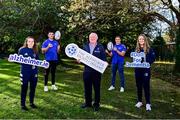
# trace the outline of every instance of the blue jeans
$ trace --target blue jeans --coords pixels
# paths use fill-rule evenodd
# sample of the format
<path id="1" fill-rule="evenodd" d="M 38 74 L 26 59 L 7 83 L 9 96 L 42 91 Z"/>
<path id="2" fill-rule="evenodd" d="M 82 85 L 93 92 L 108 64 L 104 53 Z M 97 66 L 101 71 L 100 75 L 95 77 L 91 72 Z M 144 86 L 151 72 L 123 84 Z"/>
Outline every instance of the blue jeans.
<path id="1" fill-rule="evenodd" d="M 124 63 L 118 63 L 116 64 L 112 64 L 112 80 L 111 85 L 115 86 L 116 74 L 117 68 L 119 73 L 119 74 L 121 82 L 120 80 L 120 87 L 123 87 L 124 89 L 125 84 L 124 71 Z"/>

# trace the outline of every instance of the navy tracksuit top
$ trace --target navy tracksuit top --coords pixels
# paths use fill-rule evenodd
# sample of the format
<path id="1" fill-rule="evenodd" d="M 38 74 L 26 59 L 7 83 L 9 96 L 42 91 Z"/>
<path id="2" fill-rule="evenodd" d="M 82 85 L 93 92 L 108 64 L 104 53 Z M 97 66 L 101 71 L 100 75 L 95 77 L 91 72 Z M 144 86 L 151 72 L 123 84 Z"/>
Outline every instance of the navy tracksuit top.
<path id="1" fill-rule="evenodd" d="M 151 65 L 155 60 L 155 56 L 156 58 L 155 53 L 153 50 L 153 49 L 150 48 L 148 53 L 146 55 L 146 62 L 147 62 Z M 135 72 L 142 71 L 147 72 L 145 71 L 150 71 L 150 68 L 135 68 Z M 144 52 L 144 50 L 139 51 L 142 52 Z M 144 60 L 145 59 L 142 59 L 142 63 Z"/>
<path id="2" fill-rule="evenodd" d="M 38 55 L 34 53 L 33 49 L 29 48 L 20 48 L 19 51 L 19 55 L 23 55 L 23 57 L 31 57 L 32 59 L 35 58 L 33 59 L 38 59 Z M 21 64 L 21 73 L 28 72 L 34 72 L 32 73 L 37 74 L 38 71 L 37 66 L 30 65 L 26 64 Z"/>
<path id="3" fill-rule="evenodd" d="M 103 47 L 100 43 L 97 43 L 97 44 L 93 51 L 92 55 L 104 61 L 106 61 L 106 56 L 105 51 Z M 84 71 L 85 72 L 97 72 L 97 71 L 90 67 L 86 65 L 85 64 Z M 85 44 L 84 43 L 83 50 L 84 50 L 89 53 L 90 53 L 90 51 L 89 42 Z"/>

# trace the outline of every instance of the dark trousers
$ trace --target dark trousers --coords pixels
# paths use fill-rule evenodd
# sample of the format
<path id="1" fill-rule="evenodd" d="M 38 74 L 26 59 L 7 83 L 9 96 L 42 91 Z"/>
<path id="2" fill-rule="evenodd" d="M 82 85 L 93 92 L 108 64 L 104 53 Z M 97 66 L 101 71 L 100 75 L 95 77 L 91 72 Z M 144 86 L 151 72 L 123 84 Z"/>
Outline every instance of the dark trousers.
<path id="1" fill-rule="evenodd" d="M 85 98 L 85 102 L 87 105 L 91 105 L 92 103 L 92 87 L 93 85 L 95 97 L 94 96 L 95 101 L 94 99 L 94 104 L 92 105 L 99 107 L 100 99 L 100 91 L 101 77 L 101 73 L 97 72 L 85 72 L 83 73 L 84 87 Z"/>
<path id="2" fill-rule="evenodd" d="M 37 74 L 36 74 L 29 72 L 23 72 L 25 73 L 21 73 L 20 75 L 21 79 L 20 77 L 21 81 L 21 106 L 25 106 L 26 98 L 27 91 L 28 87 L 28 83 L 30 82 L 30 87 L 29 98 L 30 104 L 33 104 L 34 102 L 35 91 L 37 83 Z"/>
<path id="3" fill-rule="evenodd" d="M 125 83 L 124 72 L 124 63 L 122 62 L 123 63 L 112 64 L 112 78 L 111 85 L 115 86 L 116 75 L 117 69 L 118 69 L 120 80 L 120 87 L 124 87 L 123 88 L 125 87 Z"/>
<path id="4" fill-rule="evenodd" d="M 135 69 L 135 73 L 136 83 L 137 89 L 138 101 L 141 102 L 142 102 L 142 91 L 144 87 L 144 91 L 146 102 L 146 104 L 150 104 L 150 79 L 151 75 L 150 70 L 149 68 L 145 69 L 141 68 L 142 69 Z"/>
<path id="5" fill-rule="evenodd" d="M 51 70 L 51 81 L 53 86 L 55 83 L 55 75 L 57 63 L 57 61 L 48 61 L 50 65 L 49 64 L 49 68 L 45 69 L 44 78 L 44 84 L 46 87 L 48 83 L 48 79 L 49 73 Z"/>

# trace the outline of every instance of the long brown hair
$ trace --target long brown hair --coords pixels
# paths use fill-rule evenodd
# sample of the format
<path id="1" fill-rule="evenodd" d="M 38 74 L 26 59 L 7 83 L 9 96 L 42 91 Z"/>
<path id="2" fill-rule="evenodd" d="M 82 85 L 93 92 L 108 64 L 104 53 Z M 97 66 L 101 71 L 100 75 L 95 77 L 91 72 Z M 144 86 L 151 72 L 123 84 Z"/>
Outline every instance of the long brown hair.
<path id="1" fill-rule="evenodd" d="M 144 45 L 143 49 L 145 53 L 145 54 L 149 52 L 150 47 L 148 39 L 144 34 L 141 34 L 137 37 L 139 38 L 141 36 L 144 38 Z M 138 40 L 137 38 L 136 48 L 136 52 L 140 52 L 141 48 L 139 43 L 139 39 Z"/>
<path id="2" fill-rule="evenodd" d="M 38 53 L 38 49 L 36 40 L 31 36 L 28 36 L 25 40 L 23 46 L 20 48 L 27 48 L 28 47 L 27 43 L 28 39 L 33 39 L 34 41 L 33 50 L 36 55 Z"/>

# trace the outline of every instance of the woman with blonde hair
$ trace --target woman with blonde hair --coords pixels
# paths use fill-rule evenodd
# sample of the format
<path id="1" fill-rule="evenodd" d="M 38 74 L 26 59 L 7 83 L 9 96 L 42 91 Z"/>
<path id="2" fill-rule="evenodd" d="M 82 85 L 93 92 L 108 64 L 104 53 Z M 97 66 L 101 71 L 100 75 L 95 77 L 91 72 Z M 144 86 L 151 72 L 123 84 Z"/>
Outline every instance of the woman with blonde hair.
<path id="1" fill-rule="evenodd" d="M 142 100 L 142 90 L 144 87 L 144 91 L 146 102 L 146 109 L 147 111 L 151 111 L 150 94 L 150 81 L 151 75 L 150 68 L 135 68 L 135 75 L 137 90 L 138 101 L 136 105 L 134 106 L 138 108 L 139 108 L 143 105 Z M 148 64 L 152 64 L 155 60 L 155 54 L 154 52 L 150 47 L 148 39 L 144 34 L 140 34 L 138 37 L 136 47 L 136 52 L 143 52 L 145 53 L 145 57 L 144 59 L 143 57 L 141 62 L 145 62 L 143 61 L 150 63 Z"/>
<path id="2" fill-rule="evenodd" d="M 30 88 L 29 97 L 30 107 L 33 108 L 37 108 L 37 107 L 34 103 L 35 91 L 37 83 L 38 76 L 37 75 L 38 73 L 37 66 L 30 65 L 26 64 L 21 64 L 20 78 L 21 82 L 21 109 L 24 110 L 28 110 L 28 108 L 26 106 L 26 96 L 28 88 L 28 83 L 30 83 Z M 25 41 L 23 46 L 19 49 L 19 53 L 18 54 L 23 56 L 24 57 L 31 57 L 32 59 L 35 58 L 33 59 L 38 59 L 38 52 L 36 42 L 33 37 L 29 36 L 30 37 L 27 37 Z"/>

